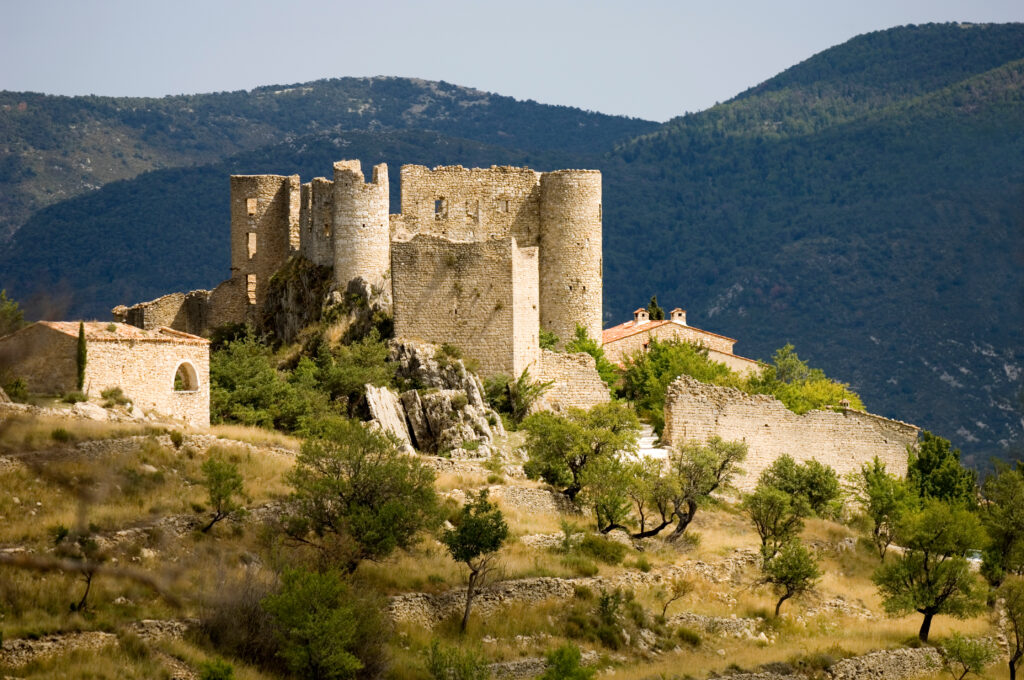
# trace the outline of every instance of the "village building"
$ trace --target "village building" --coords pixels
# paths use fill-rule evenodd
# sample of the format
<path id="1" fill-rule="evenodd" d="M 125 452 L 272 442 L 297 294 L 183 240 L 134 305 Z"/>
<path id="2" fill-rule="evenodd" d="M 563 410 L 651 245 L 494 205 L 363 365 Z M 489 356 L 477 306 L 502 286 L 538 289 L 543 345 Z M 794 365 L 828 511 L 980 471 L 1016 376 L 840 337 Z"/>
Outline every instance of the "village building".
<path id="1" fill-rule="evenodd" d="M 123 323 L 99 322 L 83 322 L 86 351 L 83 392 L 97 398 L 106 390 L 119 387 L 136 409 L 172 417 L 195 427 L 208 427 L 210 422 L 209 340 L 165 327 L 147 330 Z M 0 339 L 0 367 L 7 375 L 23 379 L 32 393 L 59 395 L 78 390 L 78 351 L 79 321 L 39 321 Z"/>
<path id="2" fill-rule="evenodd" d="M 671 311 L 668 320 L 651 320 L 647 309 L 639 308 L 634 313 L 634 320 L 604 330 L 602 334 L 603 349 L 608 360 L 621 365 L 630 356 L 648 349 L 653 338 L 661 342 L 673 340 L 687 342 L 704 347 L 708 352 L 709 359 L 724 364 L 744 377 L 758 371 L 758 361 L 734 354 L 733 348 L 737 340 L 687 325 L 685 309 L 676 308 Z"/>

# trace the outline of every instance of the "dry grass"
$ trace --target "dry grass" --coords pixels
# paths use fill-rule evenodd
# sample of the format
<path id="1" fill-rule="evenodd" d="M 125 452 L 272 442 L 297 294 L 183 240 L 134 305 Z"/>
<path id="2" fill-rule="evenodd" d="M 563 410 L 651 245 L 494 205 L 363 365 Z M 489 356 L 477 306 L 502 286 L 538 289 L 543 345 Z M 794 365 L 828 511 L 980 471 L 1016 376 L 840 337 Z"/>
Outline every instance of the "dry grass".
<path id="1" fill-rule="evenodd" d="M 259 446 L 284 448 L 298 453 L 301 445 L 301 439 L 281 432 L 257 427 L 232 424 L 220 424 L 209 427 L 209 433 L 223 439 L 240 441 Z"/>
<path id="2" fill-rule="evenodd" d="M 17 669 L 6 669 L 0 664 L 0 670 L 4 675 L 13 674 L 11 677 L 53 680 L 79 680 L 84 677 L 93 680 L 168 680 L 172 675 L 153 655 L 130 655 L 116 643 L 92 650 L 77 650 L 67 654 L 39 659 Z"/>
<path id="3" fill-rule="evenodd" d="M 13 415 L 0 420 L 0 452 L 13 453 L 53 448 L 60 444 L 52 438 L 55 430 L 65 430 L 74 441 L 109 439 L 141 435 L 165 433 L 166 429 L 148 424 L 127 422 L 123 423 L 105 422 L 83 419 L 48 416 L 31 416 Z"/>

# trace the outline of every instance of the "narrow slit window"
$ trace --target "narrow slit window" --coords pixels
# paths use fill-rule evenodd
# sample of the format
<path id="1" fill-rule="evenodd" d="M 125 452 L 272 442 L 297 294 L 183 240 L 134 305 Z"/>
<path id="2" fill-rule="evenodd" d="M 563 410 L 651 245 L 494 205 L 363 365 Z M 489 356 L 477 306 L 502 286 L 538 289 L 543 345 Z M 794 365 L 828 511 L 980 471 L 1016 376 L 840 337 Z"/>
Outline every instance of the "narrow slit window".
<path id="1" fill-rule="evenodd" d="M 434 209 L 435 219 L 439 220 L 447 217 L 447 202 L 445 198 L 441 197 L 434 201 Z"/>
<path id="2" fill-rule="evenodd" d="M 323 238 L 330 238 L 331 234 L 331 227 L 330 222 L 324 222 L 323 227 Z"/>
<path id="3" fill-rule="evenodd" d="M 248 215 L 252 216 L 256 214 L 258 202 L 256 198 L 248 198 L 246 201 L 246 206 Z"/>
<path id="4" fill-rule="evenodd" d="M 247 244 L 248 256 L 251 260 L 257 252 L 257 234 L 254 232 L 248 232 L 247 237 Z"/>
<path id="5" fill-rule="evenodd" d="M 256 304 L 256 296 L 257 278 L 255 274 L 248 274 L 246 278 L 248 303 L 252 305 Z"/>
<path id="6" fill-rule="evenodd" d="M 502 213 L 508 213 L 510 210 L 510 203 L 508 198 L 500 198 L 498 202 L 499 204 L 499 211 Z"/>

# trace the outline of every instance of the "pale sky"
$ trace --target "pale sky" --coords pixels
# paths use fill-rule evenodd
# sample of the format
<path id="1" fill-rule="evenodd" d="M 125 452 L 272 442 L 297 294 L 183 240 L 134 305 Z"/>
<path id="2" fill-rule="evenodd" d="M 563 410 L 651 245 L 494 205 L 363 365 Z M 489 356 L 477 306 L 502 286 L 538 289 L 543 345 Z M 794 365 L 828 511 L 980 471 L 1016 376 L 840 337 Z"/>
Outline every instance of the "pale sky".
<path id="1" fill-rule="evenodd" d="M 862 33 L 900 25 L 950 21 L 989 22 L 1024 21 L 1024 0 L 705 0 L 630 0 L 561 2 L 557 0 L 475 1 L 469 0 L 321 2 L 246 0 L 0 0 L 0 90 L 127 96 L 143 96 L 235 90 L 345 76 L 395 75 L 446 81 L 514 97 L 660 121 L 725 100 L 820 51 Z"/>

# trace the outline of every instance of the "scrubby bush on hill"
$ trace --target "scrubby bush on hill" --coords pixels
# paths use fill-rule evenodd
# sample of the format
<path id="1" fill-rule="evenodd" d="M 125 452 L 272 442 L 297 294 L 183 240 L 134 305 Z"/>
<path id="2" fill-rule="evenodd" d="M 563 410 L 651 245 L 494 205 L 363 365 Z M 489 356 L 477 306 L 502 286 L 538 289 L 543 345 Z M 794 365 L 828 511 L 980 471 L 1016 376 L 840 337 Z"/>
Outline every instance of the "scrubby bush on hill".
<path id="1" fill-rule="evenodd" d="M 565 352 L 576 353 L 580 352 L 589 354 L 594 358 L 597 371 L 603 381 L 612 389 L 620 379 L 619 370 L 606 358 L 603 350 L 600 345 L 595 339 L 591 338 L 584 327 L 577 325 L 574 338 L 565 345 Z"/>
<path id="2" fill-rule="evenodd" d="M 799 464 L 789 455 L 782 455 L 760 474 L 759 482 L 779 489 L 802 499 L 814 514 L 820 517 L 833 518 L 838 516 L 842 508 L 842 490 L 838 476 L 833 468 L 812 459 Z"/>

